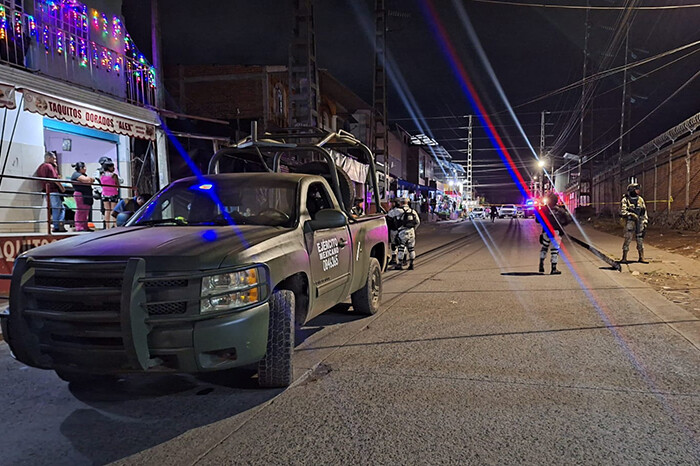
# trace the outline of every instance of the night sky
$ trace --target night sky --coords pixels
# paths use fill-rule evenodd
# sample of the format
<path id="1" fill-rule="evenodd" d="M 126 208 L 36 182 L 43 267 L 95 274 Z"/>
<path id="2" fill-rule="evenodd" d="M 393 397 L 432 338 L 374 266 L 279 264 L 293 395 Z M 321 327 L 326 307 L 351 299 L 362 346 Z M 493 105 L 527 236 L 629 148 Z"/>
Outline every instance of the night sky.
<path id="1" fill-rule="evenodd" d="M 541 112 L 546 110 L 546 147 L 553 151 L 555 168 L 563 165 L 563 152 L 578 153 L 579 138 L 578 109 L 581 87 L 524 105 L 528 101 L 582 79 L 585 10 L 544 9 L 461 1 L 497 77 L 532 146 L 538 151 Z M 201 0 L 195 1 L 161 0 L 161 20 L 164 62 L 168 64 L 239 64 L 286 65 L 292 26 L 292 0 Z M 388 47 L 393 60 L 392 72 L 403 84 L 389 81 L 389 119 L 413 133 L 420 131 L 403 100 L 414 100 L 413 111 L 427 118 L 419 124 L 449 150 L 455 160 L 463 160 L 466 119 L 461 116 L 474 113 L 433 31 L 435 23 L 426 13 L 425 0 L 386 0 L 389 17 Z M 315 2 L 318 63 L 371 104 L 373 59 L 373 0 L 324 0 Z M 522 171 L 534 171 L 534 160 L 481 61 L 452 0 L 433 0 L 439 19 L 486 108 Z M 639 122 L 700 70 L 700 44 L 635 68 L 628 73 L 628 93 L 635 102 L 631 107 L 631 125 Z M 628 62 L 634 62 L 700 40 L 700 8 L 677 10 L 639 11 L 631 14 Z M 618 151 L 623 73 L 597 80 L 584 137 L 584 154 L 601 154 L 595 159 L 601 162 Z M 624 150 L 632 150 L 700 111 L 700 79 L 695 79 L 635 128 L 624 141 Z M 482 128 L 474 131 L 474 176 L 489 200 L 497 202 L 519 202 L 520 197 Z M 622 11 L 593 11 L 590 16 L 590 73 L 624 65 L 624 40 L 610 48 L 615 32 L 621 30 Z M 141 51 L 150 55 L 149 1 L 124 0 L 126 26 Z M 632 1 L 639 6 L 677 5 L 695 3 L 688 0 Z M 546 0 L 547 4 L 582 5 L 582 0 Z M 625 1 L 596 0 L 592 5 L 621 6 Z"/>

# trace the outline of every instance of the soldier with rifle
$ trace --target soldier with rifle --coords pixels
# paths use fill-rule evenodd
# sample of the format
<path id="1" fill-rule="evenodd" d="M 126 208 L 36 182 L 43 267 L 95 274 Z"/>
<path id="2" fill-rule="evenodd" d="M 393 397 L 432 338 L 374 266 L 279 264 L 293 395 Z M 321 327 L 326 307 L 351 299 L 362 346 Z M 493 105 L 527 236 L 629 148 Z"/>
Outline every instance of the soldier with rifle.
<path id="1" fill-rule="evenodd" d="M 635 237 L 639 256 L 639 263 L 647 263 L 644 257 L 644 239 L 648 222 L 648 216 L 644 200 L 640 194 L 640 186 L 636 183 L 630 183 L 627 188 L 627 192 L 623 197 L 621 203 L 621 214 L 622 218 L 625 223 L 625 230 L 622 257 L 620 263 L 627 263 L 629 247 L 633 237 Z"/>

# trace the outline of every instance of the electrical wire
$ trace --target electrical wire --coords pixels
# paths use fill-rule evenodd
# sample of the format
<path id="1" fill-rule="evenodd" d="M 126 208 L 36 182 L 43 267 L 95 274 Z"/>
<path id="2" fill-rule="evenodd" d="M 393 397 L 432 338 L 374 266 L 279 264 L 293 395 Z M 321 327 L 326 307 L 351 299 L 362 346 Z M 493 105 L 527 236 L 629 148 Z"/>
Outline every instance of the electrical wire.
<path id="1" fill-rule="evenodd" d="M 700 44 L 700 40 L 679 47 L 642 60 L 617 67 L 601 72 L 593 74 L 581 80 L 574 82 L 555 90 L 553 90 L 515 106 L 512 108 L 517 108 L 528 105 L 576 88 L 610 76 L 614 74 L 640 66 L 654 60 L 665 57 L 680 51 Z M 502 114 L 505 110 L 500 112 Z"/>
<path id="2" fill-rule="evenodd" d="M 647 114 L 637 123 L 622 134 L 600 149 L 594 154 L 587 158 L 586 163 L 588 163 L 593 159 L 602 154 L 606 150 L 645 121 L 655 112 L 674 97 L 700 75 L 700 71 L 698 71 L 668 97 Z M 559 174 L 564 174 L 572 172 L 575 168 Z"/>

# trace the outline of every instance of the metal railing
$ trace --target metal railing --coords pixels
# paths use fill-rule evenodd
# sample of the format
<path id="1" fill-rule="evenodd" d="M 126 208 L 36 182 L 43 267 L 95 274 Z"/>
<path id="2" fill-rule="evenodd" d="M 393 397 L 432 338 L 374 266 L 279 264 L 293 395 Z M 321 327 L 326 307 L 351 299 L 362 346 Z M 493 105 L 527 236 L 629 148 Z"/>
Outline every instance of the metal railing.
<path id="1" fill-rule="evenodd" d="M 48 2 L 44 0 L 35 0 L 35 16 L 24 10 L 20 2 L 0 0 L 0 62 L 100 91 L 141 106 L 155 106 L 157 80 L 155 70 L 138 51 L 116 15 L 110 23 L 110 32 L 100 32 L 100 36 L 107 34 L 114 35 L 113 43 L 124 50 L 116 50 L 99 44 L 105 40 L 96 39 L 89 20 L 87 7 L 76 2 L 72 3 Z M 69 18 L 60 21 L 55 18 Z M 110 81 L 117 84 L 111 87 Z"/>
<path id="2" fill-rule="evenodd" d="M 18 235 L 45 234 L 51 235 L 55 233 L 52 228 L 53 222 L 50 197 L 43 191 L 36 191 L 0 190 L 0 195 L 22 196 L 24 199 L 28 199 L 27 205 L 12 205 L 0 204 L 0 233 L 16 234 Z M 60 183 L 68 188 L 77 185 L 87 185 L 93 188 L 102 188 L 101 184 L 96 182 L 91 184 L 65 179 L 43 178 L 34 176 L 2 175 L 0 179 L 0 187 L 3 179 L 13 179 L 41 183 L 43 188 L 44 183 Z M 112 214 L 105 211 L 101 200 L 94 199 L 93 206 L 89 210 L 87 223 L 93 223 L 96 229 L 101 229 L 105 227 L 105 219 Z M 8 219 L 7 211 L 18 211 L 29 212 L 28 219 L 14 220 Z M 27 225 L 26 231 L 4 231 L 3 225 Z M 65 226 L 75 229 L 75 217 L 62 221 Z M 65 212 L 85 210 L 77 207 L 67 206 L 63 201 Z M 119 189 L 132 193 L 134 187 L 120 184 Z M 68 193 L 54 193 L 64 199 L 72 198 L 74 194 Z M 46 225 L 46 230 L 42 231 L 42 225 Z M 93 220 L 101 215 L 101 219 Z M 45 210 L 46 216 L 42 215 Z"/>

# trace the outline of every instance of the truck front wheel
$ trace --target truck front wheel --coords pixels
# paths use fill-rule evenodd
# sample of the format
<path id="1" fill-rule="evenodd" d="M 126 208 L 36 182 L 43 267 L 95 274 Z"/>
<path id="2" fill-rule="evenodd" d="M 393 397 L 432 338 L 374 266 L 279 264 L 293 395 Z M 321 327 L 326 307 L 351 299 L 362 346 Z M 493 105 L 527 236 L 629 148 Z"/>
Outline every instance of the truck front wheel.
<path id="1" fill-rule="evenodd" d="M 379 262 L 375 257 L 370 257 L 369 268 L 366 282 L 363 287 L 351 294 L 351 299 L 353 307 L 357 312 L 367 315 L 373 315 L 378 312 L 381 300 L 382 288 L 382 283 L 381 268 Z"/>
<path id="2" fill-rule="evenodd" d="M 278 290 L 272 294 L 269 303 L 270 310 L 268 334 L 267 349 L 265 357 L 259 362 L 258 373 L 258 382 L 260 386 L 268 388 L 277 387 L 286 387 L 291 384 L 293 375 L 292 366 L 292 357 L 294 346 L 294 319 L 295 299 L 294 292 L 287 290 Z"/>

